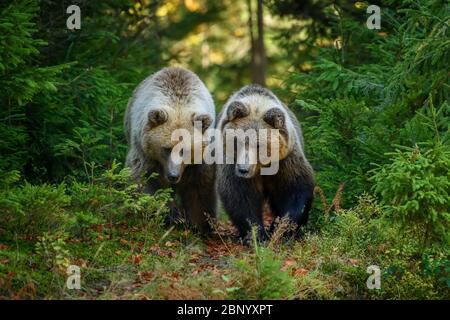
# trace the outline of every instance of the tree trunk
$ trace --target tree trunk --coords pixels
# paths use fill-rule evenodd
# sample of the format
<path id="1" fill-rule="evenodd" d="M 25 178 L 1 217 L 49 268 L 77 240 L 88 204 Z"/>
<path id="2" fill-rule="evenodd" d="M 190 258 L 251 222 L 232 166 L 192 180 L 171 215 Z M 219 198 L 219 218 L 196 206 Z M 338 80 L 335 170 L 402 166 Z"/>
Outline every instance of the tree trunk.
<path id="1" fill-rule="evenodd" d="M 263 9 L 263 0 L 257 0 L 257 15 L 256 13 L 257 21 L 257 31 L 255 36 L 253 21 L 253 12 L 251 4 L 252 0 L 248 0 L 247 2 L 249 13 L 249 26 L 251 46 L 251 78 L 253 83 L 258 84 L 265 86 L 266 84 L 266 77 L 267 61 L 264 42 L 264 32 Z"/>

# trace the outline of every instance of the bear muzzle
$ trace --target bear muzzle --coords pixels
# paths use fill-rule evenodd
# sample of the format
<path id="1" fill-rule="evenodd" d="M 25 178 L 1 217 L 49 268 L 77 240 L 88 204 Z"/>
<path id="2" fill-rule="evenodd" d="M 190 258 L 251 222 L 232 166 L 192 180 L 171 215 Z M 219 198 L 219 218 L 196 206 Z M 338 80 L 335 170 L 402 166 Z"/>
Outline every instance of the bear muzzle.
<path id="1" fill-rule="evenodd" d="M 252 178 L 255 176 L 257 169 L 257 165 L 255 164 L 236 164 L 235 170 L 235 174 L 240 177 L 245 178 L 247 179 Z"/>
<path id="2" fill-rule="evenodd" d="M 179 173 L 175 172 L 168 172 L 166 178 L 167 176 L 167 179 L 170 183 L 175 184 L 179 182 L 181 178 L 181 175 Z"/>
<path id="3" fill-rule="evenodd" d="M 172 184 L 176 184 L 180 181 L 183 174 L 184 169 L 184 165 L 181 161 L 181 163 L 173 161 L 171 158 L 169 158 L 166 170 L 166 178 L 168 182 Z"/>

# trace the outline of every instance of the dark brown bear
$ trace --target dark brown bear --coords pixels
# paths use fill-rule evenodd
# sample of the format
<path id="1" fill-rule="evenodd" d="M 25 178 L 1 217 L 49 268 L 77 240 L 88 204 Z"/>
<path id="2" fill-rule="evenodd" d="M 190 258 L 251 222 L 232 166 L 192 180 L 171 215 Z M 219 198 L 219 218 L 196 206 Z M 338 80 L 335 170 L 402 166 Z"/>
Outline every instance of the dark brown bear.
<path id="1" fill-rule="evenodd" d="M 248 239 L 252 224 L 258 228 L 258 236 L 260 240 L 266 240 L 269 235 L 263 224 L 263 205 L 267 202 L 274 217 L 288 217 L 296 226 L 296 235 L 299 235 L 299 228 L 306 223 L 313 198 L 314 182 L 314 176 L 313 169 L 304 155 L 302 134 L 300 125 L 294 114 L 270 91 L 260 86 L 251 85 L 243 88 L 232 96 L 227 102 L 218 117 L 217 127 L 222 133 L 222 139 L 226 145 L 225 133 L 227 129 L 256 129 L 278 129 L 278 135 L 279 147 L 277 151 L 279 155 L 278 170 L 275 174 L 267 175 L 261 175 L 261 170 L 264 166 L 258 160 L 253 164 L 248 161 L 266 141 L 262 141 L 259 137 L 256 141 L 244 143 L 240 148 L 245 148 L 240 154 L 245 154 L 243 161 L 227 164 L 218 165 L 217 177 L 219 194 L 224 207 L 242 238 Z M 234 147 L 239 155 L 239 147 L 235 143 Z"/>

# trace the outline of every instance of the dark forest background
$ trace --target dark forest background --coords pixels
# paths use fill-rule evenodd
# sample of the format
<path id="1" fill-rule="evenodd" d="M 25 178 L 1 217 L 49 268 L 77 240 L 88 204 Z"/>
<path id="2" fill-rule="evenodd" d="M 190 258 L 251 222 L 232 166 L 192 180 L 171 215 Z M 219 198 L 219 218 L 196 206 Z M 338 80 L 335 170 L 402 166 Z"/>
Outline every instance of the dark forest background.
<path id="1" fill-rule="evenodd" d="M 0 296 L 8 298 L 294 298 L 449 298 L 450 145 L 449 66 L 450 60 L 449 3 L 437 0 L 365 1 L 226 0 L 222 1 L 192 0 L 123 0 L 89 1 L 15 0 L 0 3 Z M 285 243 L 276 238 L 268 245 L 235 250 L 236 240 L 220 238 L 218 242 L 204 242 L 187 229 L 165 228 L 161 222 L 171 190 L 152 196 L 141 194 L 128 181 L 128 171 L 122 167 L 126 150 L 122 121 L 128 99 L 139 82 L 163 66 L 181 65 L 197 73 L 211 90 L 218 112 L 230 93 L 251 82 L 267 85 L 297 114 L 304 131 L 307 155 L 317 174 L 316 200 L 305 240 Z M 81 291 L 66 289 L 66 269 L 69 264 L 81 265 L 87 271 Z M 374 264 L 382 269 L 381 290 L 366 289 L 367 266 Z M 81 9 L 81 30 L 67 30 L 67 6 L 77 4 Z M 366 25 L 369 4 L 381 7 L 381 30 L 370 30 Z M 227 220 L 223 217 L 216 232 L 228 234 Z"/>

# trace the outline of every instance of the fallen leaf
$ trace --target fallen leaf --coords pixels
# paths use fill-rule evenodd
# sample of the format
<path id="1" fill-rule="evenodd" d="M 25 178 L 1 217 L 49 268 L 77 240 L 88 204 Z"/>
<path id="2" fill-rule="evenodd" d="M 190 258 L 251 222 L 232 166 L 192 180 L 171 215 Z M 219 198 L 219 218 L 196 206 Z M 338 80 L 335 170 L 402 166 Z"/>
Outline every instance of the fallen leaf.
<path id="1" fill-rule="evenodd" d="M 162 277 L 168 280 L 171 280 L 172 282 L 169 286 L 173 286 L 174 284 L 172 283 L 178 281 L 180 277 L 180 274 L 177 272 L 173 272 L 169 274 L 167 273 L 163 274 L 163 276 Z"/>
<path id="2" fill-rule="evenodd" d="M 295 265 L 295 260 L 290 259 L 286 259 L 283 264 L 282 269 L 281 267 L 281 271 L 285 271 L 286 270 L 294 265 Z"/>
<path id="3" fill-rule="evenodd" d="M 350 258 L 349 261 L 351 265 L 356 266 L 358 265 L 359 261 L 358 259 L 354 259 Z"/>
<path id="4" fill-rule="evenodd" d="M 295 260 L 290 259 L 286 259 L 284 262 L 284 266 L 287 267 L 289 267 L 295 264 Z"/>
<path id="5" fill-rule="evenodd" d="M 216 276 L 218 276 L 221 272 L 217 266 L 214 266 L 213 269 L 213 274 Z"/>
<path id="6" fill-rule="evenodd" d="M 153 276 L 153 273 L 150 271 L 143 271 L 139 273 L 139 277 L 144 280 L 147 281 L 148 281 L 152 280 Z"/>
<path id="7" fill-rule="evenodd" d="M 137 242 L 137 246 L 139 250 L 142 250 L 143 246 L 144 248 L 144 243 L 142 241 L 138 241 L 140 242 Z"/>
<path id="8" fill-rule="evenodd" d="M 85 268 L 87 267 L 87 261 L 81 258 L 78 258 L 80 259 L 76 259 L 74 262 L 74 266 L 75 265 Z"/>
<path id="9" fill-rule="evenodd" d="M 165 246 L 170 247 L 174 246 L 176 244 L 170 241 L 167 241 L 165 244 Z"/>
<path id="10" fill-rule="evenodd" d="M 173 280 L 178 281 L 180 277 L 180 274 L 177 272 L 173 272 L 172 275 L 172 279 L 175 279 Z"/>
<path id="11" fill-rule="evenodd" d="M 99 232 L 103 232 L 103 225 L 99 224 L 100 225 L 95 225 L 92 227 L 95 231 Z"/>
<path id="12" fill-rule="evenodd" d="M 291 275 L 296 276 L 302 276 L 307 274 L 308 272 L 308 270 L 303 268 L 298 268 L 294 269 L 291 273 Z"/>
<path id="13" fill-rule="evenodd" d="M 175 255 L 175 251 L 171 249 L 162 249 L 157 245 L 152 245 L 154 246 L 150 247 L 148 251 L 159 256 L 167 256 L 171 257 Z"/>
<path id="14" fill-rule="evenodd" d="M 142 254 L 135 254 L 137 255 L 133 255 L 130 257 L 130 261 L 135 264 L 139 264 L 141 262 L 142 258 Z"/>

